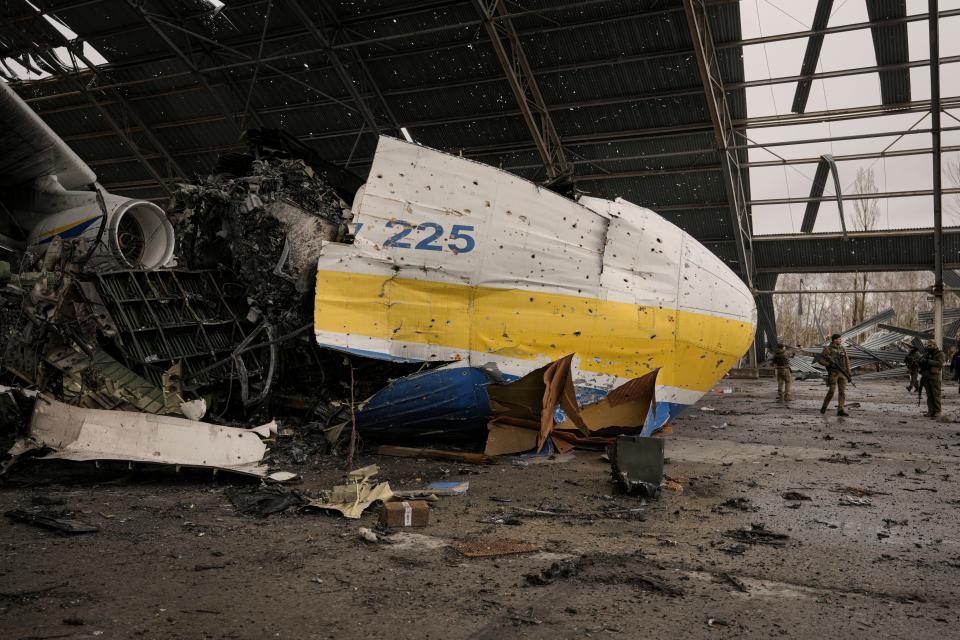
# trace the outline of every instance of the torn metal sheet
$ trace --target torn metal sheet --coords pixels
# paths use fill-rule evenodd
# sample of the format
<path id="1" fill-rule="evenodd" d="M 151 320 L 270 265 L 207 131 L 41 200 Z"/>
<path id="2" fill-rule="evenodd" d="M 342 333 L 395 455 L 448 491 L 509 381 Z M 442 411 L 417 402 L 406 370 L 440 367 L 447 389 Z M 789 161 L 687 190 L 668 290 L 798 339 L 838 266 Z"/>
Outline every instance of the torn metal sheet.
<path id="1" fill-rule="evenodd" d="M 405 362 L 443 362 L 458 367 L 495 367 L 509 381 L 571 354 L 572 381 L 578 396 L 600 398 L 614 388 L 659 368 L 657 405 L 644 429 L 649 434 L 701 397 L 745 353 L 753 338 L 757 314 L 750 291 L 721 260 L 683 231 L 647 209 L 622 200 L 582 198 L 577 203 L 497 168 L 382 136 L 366 183 L 353 202 L 354 244 L 325 243 L 318 262 L 314 327 L 318 344 L 363 356 Z"/>
<path id="2" fill-rule="evenodd" d="M 323 510 L 329 510 L 338 512 L 345 517 L 359 520 L 364 510 L 376 502 L 385 502 L 393 496 L 388 482 L 377 482 L 372 478 L 380 471 L 376 465 L 369 466 L 354 470 L 348 474 L 348 478 L 352 483 L 335 486 L 328 498 L 311 501 L 307 506 Z"/>
<path id="3" fill-rule="evenodd" d="M 15 442 L 9 453 L 12 457 L 11 464 L 26 452 L 51 450 L 40 459 L 61 459 L 75 461 L 113 460 L 208 468 L 262 477 L 267 476 L 267 467 L 263 460 L 267 448 L 258 435 L 245 429 L 210 424 L 168 416 L 129 412 L 88 409 L 69 405 L 41 396 L 36 403 L 27 434 Z"/>
<path id="4" fill-rule="evenodd" d="M 655 385 L 658 374 L 656 370 L 613 389 L 603 398 L 585 406 L 580 405 L 573 393 L 573 385 L 569 369 L 562 366 L 564 361 L 570 362 L 569 357 L 537 370 L 515 382 L 487 387 L 494 413 L 490 422 L 485 453 L 490 456 L 532 451 L 543 452 L 545 444 L 550 443 L 549 452 L 565 453 L 577 446 L 591 446 L 612 444 L 611 436 L 627 433 L 641 434 L 655 405 Z M 557 422 L 557 406 L 561 417 Z"/>

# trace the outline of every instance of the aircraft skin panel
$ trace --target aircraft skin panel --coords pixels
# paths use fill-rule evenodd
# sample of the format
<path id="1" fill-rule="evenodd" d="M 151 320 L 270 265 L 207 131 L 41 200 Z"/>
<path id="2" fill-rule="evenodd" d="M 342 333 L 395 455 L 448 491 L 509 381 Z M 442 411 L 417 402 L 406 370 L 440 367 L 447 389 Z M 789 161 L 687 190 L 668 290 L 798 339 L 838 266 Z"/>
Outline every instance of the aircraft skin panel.
<path id="1" fill-rule="evenodd" d="M 540 292 L 533 294 L 527 290 L 483 288 L 413 279 L 347 273 L 328 270 L 317 273 L 318 298 L 323 300 L 315 305 L 315 329 L 323 335 L 322 344 L 338 343 L 343 346 L 418 361 L 461 361 L 477 367 L 494 356 L 499 360 L 516 361 L 523 373 L 575 352 L 580 358 L 576 371 L 585 374 L 606 375 L 622 383 L 660 368 L 658 383 L 706 392 L 741 356 L 733 349 L 748 347 L 753 327 L 741 321 L 702 314 Z M 742 335 L 736 345 L 728 344 L 730 336 Z M 700 358 L 705 351 L 715 353 L 718 358 Z M 678 336 L 678 324 L 685 330 Z M 676 362 L 686 363 L 681 369 Z"/>
<path id="2" fill-rule="evenodd" d="M 651 211 L 628 202 L 583 198 L 578 203 L 493 167 L 382 136 L 367 183 L 353 204 L 355 244 L 325 244 L 318 262 L 314 330 L 320 345 L 391 360 L 452 362 L 459 366 L 495 365 L 506 376 L 517 377 L 573 352 L 574 380 L 578 389 L 603 392 L 659 367 L 656 413 L 664 421 L 694 402 L 733 366 L 752 343 L 757 314 L 749 290 L 728 267 L 690 236 Z"/>
<path id="3" fill-rule="evenodd" d="M 80 219 L 43 232 L 38 235 L 37 244 L 42 244 L 50 242 L 56 236 L 66 239 L 74 238 L 79 236 L 96 222 L 102 219 L 104 215 L 100 214 Z"/>

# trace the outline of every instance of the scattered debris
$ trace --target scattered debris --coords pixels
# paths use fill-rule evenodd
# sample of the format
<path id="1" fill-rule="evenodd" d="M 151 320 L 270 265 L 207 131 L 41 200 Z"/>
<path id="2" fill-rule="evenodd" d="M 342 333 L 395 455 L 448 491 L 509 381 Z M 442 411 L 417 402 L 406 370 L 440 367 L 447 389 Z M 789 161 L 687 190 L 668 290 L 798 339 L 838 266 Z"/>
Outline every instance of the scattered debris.
<path id="1" fill-rule="evenodd" d="M 278 486 L 263 485 L 252 489 L 231 487 L 226 490 L 227 497 L 237 510 L 243 514 L 264 517 L 276 513 L 280 513 L 290 508 L 298 508 L 310 503 L 310 499 L 298 491 L 286 489 Z"/>
<path id="2" fill-rule="evenodd" d="M 542 586 L 551 584 L 560 579 L 566 579 L 578 575 L 582 568 L 584 561 L 582 557 L 574 560 L 566 560 L 552 563 L 549 567 L 537 573 L 526 574 L 525 578 L 528 584 L 535 586 Z"/>
<path id="3" fill-rule="evenodd" d="M 829 457 L 823 458 L 818 458 L 818 461 L 825 462 L 843 464 L 863 464 L 865 461 L 861 458 L 865 457 L 869 457 L 869 454 L 863 454 L 858 458 L 851 458 L 845 455 L 839 453 L 835 453 Z"/>
<path id="4" fill-rule="evenodd" d="M 686 491 L 684 484 L 688 480 L 685 478 L 674 478 L 664 473 L 662 485 L 662 488 L 677 494 L 686 495 Z"/>
<path id="5" fill-rule="evenodd" d="M 480 539 L 475 541 L 463 542 L 455 542 L 449 546 L 466 557 L 486 557 L 530 553 L 541 549 L 538 545 L 517 540 L 503 539 Z"/>
<path id="6" fill-rule="evenodd" d="M 447 450 L 382 445 L 375 449 L 375 453 L 381 455 L 414 458 L 428 458 L 454 461 L 472 464 L 495 464 L 495 459 L 487 454 Z"/>
<path id="7" fill-rule="evenodd" d="M 747 593 L 748 589 L 744 582 L 729 573 L 720 573 L 718 576 L 722 582 L 726 582 L 732 586 L 738 591 L 743 593 Z"/>
<path id="8" fill-rule="evenodd" d="M 99 527 L 68 517 L 69 512 L 65 511 L 56 512 L 48 511 L 40 511 L 28 512 L 20 509 L 4 512 L 6 517 L 12 520 L 54 530 L 64 534 L 94 533 L 99 531 Z"/>
<path id="9" fill-rule="evenodd" d="M 395 490 L 393 494 L 395 498 L 404 499 L 420 498 L 425 499 L 463 495 L 467 493 L 469 486 L 469 481 L 455 482 L 447 482 L 439 481 L 430 483 L 425 489 L 401 490 Z"/>
<path id="10" fill-rule="evenodd" d="M 354 483 L 335 486 L 328 496 L 309 502 L 308 507 L 324 510 L 337 511 L 347 518 L 356 519 L 360 518 L 364 510 L 375 502 L 385 502 L 394 496 L 387 482 L 377 483 L 372 478 L 380 472 L 376 464 L 349 472 L 348 477 Z"/>
<path id="11" fill-rule="evenodd" d="M 782 494 L 782 498 L 785 500 L 794 501 L 810 501 L 813 499 L 811 497 L 805 494 L 795 491 L 789 491 Z"/>
<path id="12" fill-rule="evenodd" d="M 425 501 L 419 500 L 386 502 L 380 513 L 380 524 L 387 528 L 408 527 L 422 527 L 427 525 L 429 520 L 429 506 Z"/>
<path id="13" fill-rule="evenodd" d="M 759 507 L 753 504 L 749 498 L 743 497 L 729 498 L 718 506 L 726 507 L 746 512 L 754 512 L 759 511 Z"/>
<path id="14" fill-rule="evenodd" d="M 880 495 L 890 495 L 889 493 L 856 486 L 846 486 L 844 487 L 838 487 L 833 489 L 834 492 L 845 493 L 859 497 L 868 497 Z"/>
<path id="15" fill-rule="evenodd" d="M 760 544 L 780 547 L 785 546 L 785 541 L 789 539 L 788 534 L 777 533 L 770 531 L 766 528 L 765 524 L 751 524 L 750 529 L 737 529 L 729 530 L 723 534 L 726 537 L 731 538 L 740 542 L 750 544 Z"/>
<path id="16" fill-rule="evenodd" d="M 358 537 L 366 542 L 371 543 L 378 543 L 379 539 L 376 533 L 375 533 L 370 529 L 365 527 L 361 527 L 358 531 Z"/>
<path id="17" fill-rule="evenodd" d="M 614 442 L 611 455 L 612 470 L 614 481 L 628 493 L 635 493 L 650 499 L 659 495 L 663 479 L 664 457 L 664 441 L 659 438 L 620 435 Z"/>
<path id="18" fill-rule="evenodd" d="M 840 496 L 839 503 L 840 505 L 851 506 L 872 506 L 872 502 L 867 498 L 863 497 L 864 498 L 853 497 L 845 494 Z"/>

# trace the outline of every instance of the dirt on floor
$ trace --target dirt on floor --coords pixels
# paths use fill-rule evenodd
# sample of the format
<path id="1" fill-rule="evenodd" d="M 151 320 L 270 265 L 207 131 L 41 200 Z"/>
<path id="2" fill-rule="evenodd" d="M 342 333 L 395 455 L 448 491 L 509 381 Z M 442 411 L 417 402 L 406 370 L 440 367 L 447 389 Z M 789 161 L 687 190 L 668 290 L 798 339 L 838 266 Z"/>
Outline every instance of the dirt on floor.
<path id="1" fill-rule="evenodd" d="M 98 532 L 65 536 L 28 524 L 0 518 L 0 627 L 3 638 L 363 638 L 696 638 L 959 638 L 957 605 L 960 588 L 960 427 L 956 391 L 948 387 L 943 421 L 926 420 L 901 381 L 865 382 L 849 390 L 850 418 L 817 412 L 824 388 L 820 381 L 796 382 L 797 399 L 788 404 L 775 402 L 775 381 L 724 380 L 674 425 L 666 443 L 666 473 L 684 487 L 650 502 L 614 492 L 609 465 L 595 452 L 579 452 L 560 460 L 505 459 L 493 467 L 362 455 L 355 466 L 376 463 L 393 488 L 418 488 L 437 480 L 469 480 L 469 493 L 433 502 L 428 526 L 387 535 L 375 544 L 358 537 L 359 527 L 376 529 L 377 515 L 370 511 L 360 520 L 292 510 L 262 518 L 237 514 L 224 491 L 250 482 L 210 473 L 132 470 L 39 464 L 12 476 L 0 489 L 0 511 L 35 508 L 37 501 L 100 528 Z M 301 491 L 318 492 L 343 480 L 343 460 L 331 458 L 302 469 Z M 454 543 L 512 540 L 536 545 L 537 551 L 494 557 L 465 557 Z"/>

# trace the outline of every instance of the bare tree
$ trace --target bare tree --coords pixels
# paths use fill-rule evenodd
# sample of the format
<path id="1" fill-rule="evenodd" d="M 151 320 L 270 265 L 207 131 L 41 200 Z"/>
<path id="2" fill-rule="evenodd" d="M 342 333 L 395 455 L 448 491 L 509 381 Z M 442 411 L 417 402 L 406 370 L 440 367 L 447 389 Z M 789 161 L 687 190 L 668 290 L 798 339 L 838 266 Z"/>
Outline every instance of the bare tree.
<path id="1" fill-rule="evenodd" d="M 879 215 L 879 201 L 875 198 L 853 200 L 853 214 L 852 225 L 854 229 L 861 231 L 868 231 L 874 229 Z M 855 293 L 853 299 L 852 324 L 856 325 L 864 320 L 867 294 L 868 276 L 866 272 L 854 272 L 853 277 L 854 289 L 861 293 Z M 873 194 L 878 192 L 873 170 L 872 167 L 865 169 L 859 167 L 854 184 L 854 191 L 858 194 Z"/>

